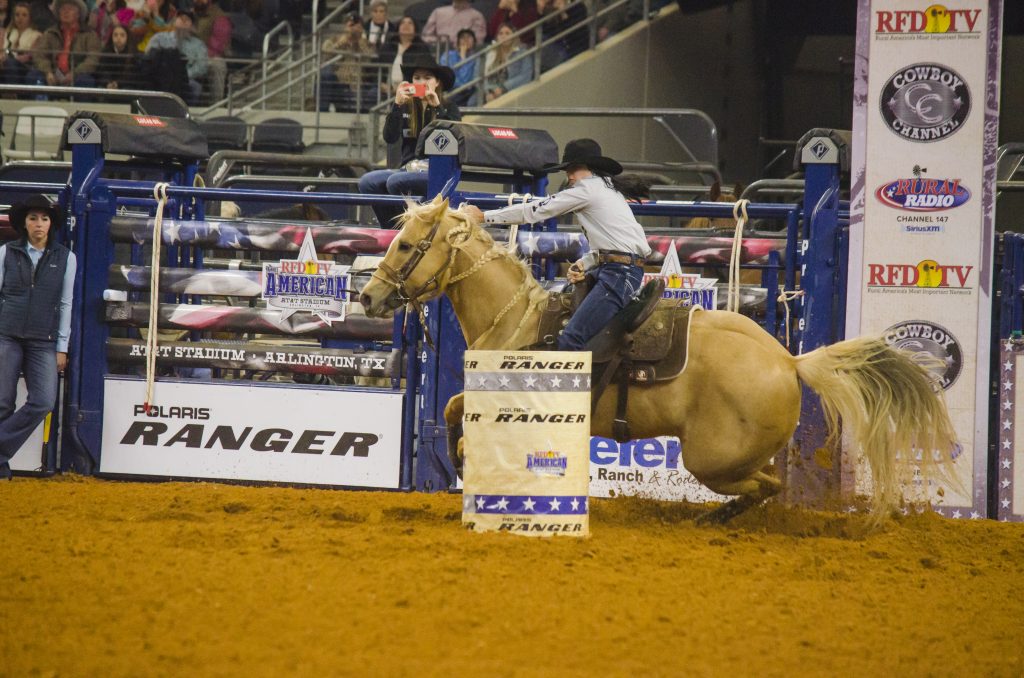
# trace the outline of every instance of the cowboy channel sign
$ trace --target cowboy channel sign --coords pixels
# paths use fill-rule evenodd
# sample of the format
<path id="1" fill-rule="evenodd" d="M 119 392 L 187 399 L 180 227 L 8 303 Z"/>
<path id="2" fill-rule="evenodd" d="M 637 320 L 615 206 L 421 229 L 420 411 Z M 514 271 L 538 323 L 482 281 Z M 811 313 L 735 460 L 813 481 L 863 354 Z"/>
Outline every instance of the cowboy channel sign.
<path id="1" fill-rule="evenodd" d="M 704 278 L 697 274 L 691 274 L 683 273 L 675 247 L 670 245 L 666 254 L 661 271 L 657 274 L 645 274 L 644 279 L 645 284 L 652 279 L 661 278 L 665 280 L 665 287 L 662 298 L 679 301 L 684 306 L 699 306 L 705 309 L 717 309 L 717 295 L 716 278 Z"/>
<path id="2" fill-rule="evenodd" d="M 316 315 L 329 325 L 335 321 L 344 321 L 351 288 L 350 266 L 318 260 L 311 231 L 307 229 L 296 260 L 282 260 L 277 263 L 264 263 L 261 299 L 266 300 L 268 307 L 280 310 L 283 320 L 298 311 L 307 312 Z"/>

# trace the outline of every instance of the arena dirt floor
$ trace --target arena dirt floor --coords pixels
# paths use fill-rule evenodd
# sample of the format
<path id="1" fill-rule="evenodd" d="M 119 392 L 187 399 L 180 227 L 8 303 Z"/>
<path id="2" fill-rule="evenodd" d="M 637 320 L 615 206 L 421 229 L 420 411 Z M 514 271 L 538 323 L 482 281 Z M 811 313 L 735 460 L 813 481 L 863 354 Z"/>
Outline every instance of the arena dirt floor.
<path id="1" fill-rule="evenodd" d="M 522 536 L 466 533 L 460 526 L 460 498 L 455 495 L 394 494 L 189 483 L 142 484 L 67 476 L 44 480 L 19 478 L 0 485 L 0 676 L 294 675 L 685 676 L 1023 676 L 1024 672 L 1024 525 L 982 521 L 950 521 L 931 514 L 896 519 L 869 533 L 862 517 L 768 506 L 723 529 L 698 527 L 692 521 L 704 508 L 631 499 L 601 500 L 592 506 L 590 539 L 531 539 Z"/>

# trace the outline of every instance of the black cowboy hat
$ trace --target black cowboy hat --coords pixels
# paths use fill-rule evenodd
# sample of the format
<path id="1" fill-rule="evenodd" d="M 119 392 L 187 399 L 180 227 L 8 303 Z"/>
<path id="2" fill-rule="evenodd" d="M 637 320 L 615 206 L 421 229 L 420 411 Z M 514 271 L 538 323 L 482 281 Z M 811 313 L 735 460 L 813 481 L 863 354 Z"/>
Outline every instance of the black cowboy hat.
<path id="1" fill-rule="evenodd" d="M 416 70 L 426 70 L 435 75 L 446 92 L 453 88 L 456 76 L 453 70 L 446 66 L 439 65 L 433 56 L 426 52 L 419 51 L 405 54 L 401 68 L 403 78 L 411 83 L 413 75 Z"/>
<path id="2" fill-rule="evenodd" d="M 49 214 L 51 223 L 51 231 L 57 228 L 62 222 L 62 213 L 60 207 L 41 194 L 36 194 L 28 197 L 21 203 L 12 207 L 9 213 L 9 222 L 11 227 L 20 235 L 24 236 L 26 232 L 25 225 L 25 220 L 29 212 L 34 210 L 43 211 Z"/>
<path id="3" fill-rule="evenodd" d="M 575 165 L 586 165 L 590 170 L 613 176 L 620 174 L 623 170 L 622 165 L 613 159 L 603 156 L 601 147 L 597 141 L 587 138 L 569 141 L 564 148 L 561 163 L 543 166 L 544 170 L 550 172 L 562 170 Z"/>

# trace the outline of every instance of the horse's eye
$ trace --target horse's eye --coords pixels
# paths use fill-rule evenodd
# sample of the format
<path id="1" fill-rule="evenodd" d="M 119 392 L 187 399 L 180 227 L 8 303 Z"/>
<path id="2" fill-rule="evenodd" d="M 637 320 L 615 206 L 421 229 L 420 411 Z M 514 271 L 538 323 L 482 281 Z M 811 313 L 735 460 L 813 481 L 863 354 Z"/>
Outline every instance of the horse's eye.
<path id="1" fill-rule="evenodd" d="M 412 249 L 412 245 L 408 243 L 403 241 L 399 241 L 398 248 L 399 252 L 404 252 L 408 251 Z"/>

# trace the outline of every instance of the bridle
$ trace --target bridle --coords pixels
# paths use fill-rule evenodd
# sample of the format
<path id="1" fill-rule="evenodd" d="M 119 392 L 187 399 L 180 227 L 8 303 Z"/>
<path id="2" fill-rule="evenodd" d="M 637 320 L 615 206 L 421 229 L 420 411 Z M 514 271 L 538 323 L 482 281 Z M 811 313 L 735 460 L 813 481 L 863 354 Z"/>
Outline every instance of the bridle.
<path id="1" fill-rule="evenodd" d="M 455 242 L 456 236 L 468 236 L 469 228 L 467 224 L 460 228 L 452 228 L 445 238 L 451 247 L 451 252 L 445 264 L 432 274 L 430 278 L 413 291 L 408 291 L 408 280 L 431 247 L 440 227 L 441 219 L 437 218 L 433 223 L 428 234 L 415 245 L 413 253 L 398 270 L 382 261 L 370 276 L 394 289 L 400 302 L 415 309 L 419 316 L 425 339 L 430 348 L 436 350 L 430 334 L 421 298 L 440 289 L 440 279 L 451 267 L 460 249 Z M 471 276 L 490 261 L 508 254 L 496 245 L 487 251 L 468 269 L 447 281 L 449 287 Z M 496 329 L 498 325 L 507 312 L 527 294 L 529 287 L 529 274 L 527 273 L 517 293 L 494 319 L 491 326 L 473 345 L 478 343 Z M 524 325 L 527 315 L 525 314 L 512 336 L 517 335 Z"/>

